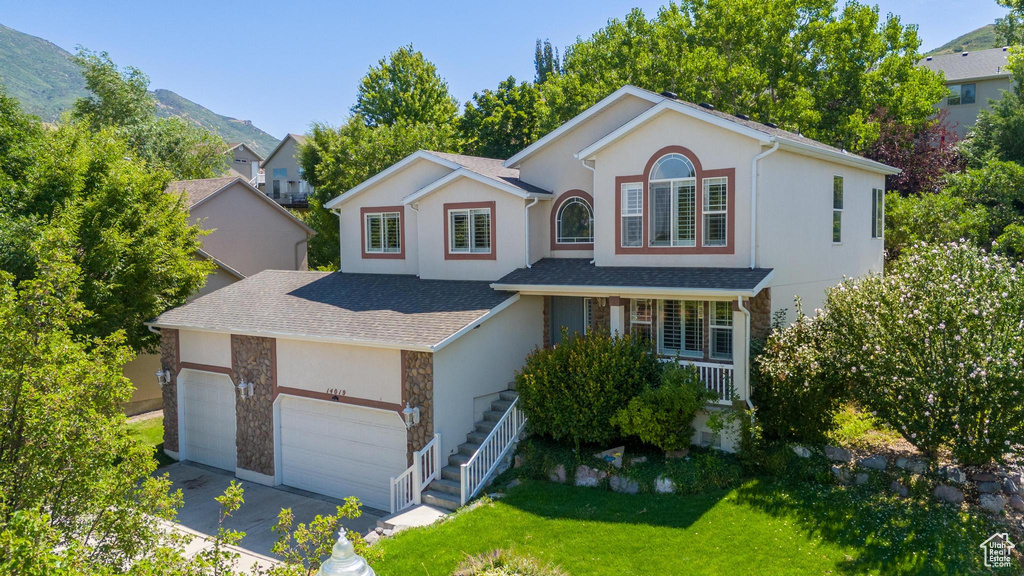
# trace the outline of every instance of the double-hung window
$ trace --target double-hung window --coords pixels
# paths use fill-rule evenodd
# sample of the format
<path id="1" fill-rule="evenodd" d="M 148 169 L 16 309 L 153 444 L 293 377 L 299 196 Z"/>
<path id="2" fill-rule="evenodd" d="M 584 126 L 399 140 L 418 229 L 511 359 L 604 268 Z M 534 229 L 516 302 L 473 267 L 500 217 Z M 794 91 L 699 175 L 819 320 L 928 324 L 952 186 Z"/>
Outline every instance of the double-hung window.
<path id="1" fill-rule="evenodd" d="M 649 183 L 651 210 L 650 235 L 650 246 L 680 246 L 689 247 L 696 246 L 696 215 L 697 209 L 696 182 L 696 172 L 691 162 L 683 154 L 673 153 L 660 158 L 652 168 Z"/>
<path id="2" fill-rule="evenodd" d="M 633 335 L 641 337 L 649 341 L 652 340 L 653 330 L 654 300 L 639 298 L 631 300 L 630 323 L 630 330 Z"/>
<path id="3" fill-rule="evenodd" d="M 401 252 L 401 224 L 399 212 L 383 212 L 379 213 L 365 213 L 365 252 L 372 254 L 397 254 Z"/>
<path id="4" fill-rule="evenodd" d="M 699 301 L 662 300 L 661 305 L 661 320 L 659 328 L 659 349 L 662 354 L 702 357 L 704 347 L 703 324 L 703 302 Z"/>
<path id="5" fill-rule="evenodd" d="M 833 199 L 832 222 L 833 226 L 832 235 L 832 242 L 836 244 L 841 243 L 842 237 L 841 231 L 842 225 L 843 197 L 844 180 L 842 176 L 834 176 L 833 181 Z"/>
<path id="6" fill-rule="evenodd" d="M 710 342 L 711 346 L 710 357 L 717 359 L 732 359 L 733 353 L 733 331 L 732 308 L 731 302 L 719 302 L 711 302 L 710 333 Z"/>
<path id="7" fill-rule="evenodd" d="M 884 190 L 875 188 L 872 192 L 872 238 L 883 238 L 884 232 Z"/>
<path id="8" fill-rule="evenodd" d="M 643 183 L 626 183 L 621 185 L 621 205 L 620 209 L 621 227 L 621 247 L 641 247 L 643 243 Z"/>
<path id="9" fill-rule="evenodd" d="M 492 216 L 490 208 L 474 208 L 449 210 L 448 214 L 449 222 L 449 252 L 465 254 L 489 254 L 491 250 L 491 220 Z"/>
<path id="10" fill-rule="evenodd" d="M 703 245 L 718 247 L 727 245 L 727 228 L 728 178 L 705 178 L 703 182 Z"/>

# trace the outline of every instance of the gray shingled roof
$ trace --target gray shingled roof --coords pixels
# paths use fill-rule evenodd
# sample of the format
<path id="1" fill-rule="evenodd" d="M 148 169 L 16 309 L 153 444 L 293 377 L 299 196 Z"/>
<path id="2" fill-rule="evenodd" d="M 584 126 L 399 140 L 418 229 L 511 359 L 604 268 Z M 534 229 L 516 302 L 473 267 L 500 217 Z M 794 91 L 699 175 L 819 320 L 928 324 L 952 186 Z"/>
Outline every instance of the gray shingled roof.
<path id="1" fill-rule="evenodd" d="M 773 269 L 759 268 L 683 267 L 652 267 L 596 266 L 587 259 L 575 258 L 544 258 L 533 264 L 531 268 L 520 268 L 510 273 L 493 284 L 498 287 L 505 286 L 576 286 L 642 288 L 663 288 L 707 290 L 751 291 L 771 273 Z"/>
<path id="2" fill-rule="evenodd" d="M 1007 69 L 1009 52 L 1007 48 L 994 48 L 991 49 L 933 56 L 922 59 L 919 65 L 937 72 L 944 72 L 947 81 L 954 81 L 1004 75 L 1010 77 L 1010 73 Z"/>
<path id="3" fill-rule="evenodd" d="M 493 179 L 502 181 L 530 193 L 550 194 L 551 192 L 525 182 L 519 179 L 519 170 L 514 168 L 508 168 L 503 165 L 504 160 L 425 150 L 430 154 L 457 164 L 468 170 Z"/>
<path id="4" fill-rule="evenodd" d="M 164 192 L 177 194 L 184 191 L 186 195 L 187 205 L 190 208 L 223 188 L 238 178 L 237 176 L 231 176 L 229 177 L 174 181 L 170 182 Z"/>
<path id="5" fill-rule="evenodd" d="M 217 331 L 242 334 L 305 338 L 344 342 L 356 342 L 424 349 L 432 347 L 479 319 L 513 295 L 491 289 L 488 282 L 471 281 L 424 280 L 408 275 L 339 273 L 271 270 L 261 272 L 166 312 L 152 322 L 157 326 Z"/>

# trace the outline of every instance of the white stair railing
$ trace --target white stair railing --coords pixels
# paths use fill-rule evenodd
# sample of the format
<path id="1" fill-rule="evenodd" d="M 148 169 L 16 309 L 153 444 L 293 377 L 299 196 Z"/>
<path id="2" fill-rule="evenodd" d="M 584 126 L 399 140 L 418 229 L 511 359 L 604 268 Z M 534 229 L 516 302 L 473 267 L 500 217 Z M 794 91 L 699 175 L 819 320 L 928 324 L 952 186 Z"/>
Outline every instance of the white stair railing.
<path id="1" fill-rule="evenodd" d="M 423 488 L 440 475 L 440 434 L 435 434 L 434 438 L 421 450 L 414 452 L 412 465 L 399 476 L 390 478 L 390 512 L 395 513 L 416 504 L 420 504 Z"/>
<path id="2" fill-rule="evenodd" d="M 460 500 L 460 505 L 464 505 L 477 494 L 497 468 L 504 457 L 515 444 L 526 423 L 526 417 L 518 407 L 518 398 L 516 398 L 479 447 L 466 463 L 461 465 L 460 475 L 461 479 Z"/>

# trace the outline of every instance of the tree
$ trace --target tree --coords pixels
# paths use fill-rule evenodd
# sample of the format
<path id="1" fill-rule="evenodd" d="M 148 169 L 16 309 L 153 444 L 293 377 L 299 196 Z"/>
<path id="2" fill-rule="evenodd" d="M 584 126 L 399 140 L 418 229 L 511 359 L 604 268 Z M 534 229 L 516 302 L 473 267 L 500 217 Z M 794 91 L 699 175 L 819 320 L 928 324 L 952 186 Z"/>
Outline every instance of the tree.
<path id="1" fill-rule="evenodd" d="M 934 118 L 915 128 L 897 121 L 882 111 L 877 112 L 872 121 L 879 126 L 878 139 L 867 148 L 865 155 L 870 158 L 901 169 L 900 174 L 886 176 L 886 190 L 906 195 L 920 193 L 935 193 L 942 189 L 947 174 L 962 171 L 964 160 L 958 148 L 959 139 L 955 131 L 951 130 L 946 123 L 948 112 L 943 110 Z"/>
<path id="2" fill-rule="evenodd" d="M 1024 165 L 1024 59 L 1016 52 L 1011 58 L 1011 69 L 1013 73 L 1011 90 L 1003 90 L 1001 100 L 991 101 L 989 109 L 981 109 L 974 127 L 970 135 L 964 142 L 961 148 L 970 165 L 977 168 L 992 160 L 1012 161 Z"/>
<path id="3" fill-rule="evenodd" d="M 535 83 L 543 84 L 549 76 L 561 73 L 561 62 L 559 57 L 557 48 L 553 49 L 550 41 L 546 40 L 542 43 L 541 39 L 537 39 L 534 62 L 535 68 Z"/>
<path id="4" fill-rule="evenodd" d="M 546 109 L 539 90 L 532 84 L 524 82 L 517 85 L 515 78 L 511 76 L 500 83 L 496 91 L 485 90 L 481 93 L 474 93 L 472 100 L 466 103 L 464 112 L 458 124 L 463 143 L 463 151 L 468 154 L 492 158 L 508 158 L 534 142 L 540 136 L 541 124 Z"/>
<path id="5" fill-rule="evenodd" d="M 351 111 L 365 121 L 369 127 L 390 126 L 400 122 L 446 125 L 454 123 L 458 113 L 457 101 L 450 95 L 447 84 L 438 74 L 435 65 L 427 60 L 421 52 L 409 45 L 402 47 L 379 61 L 377 67 L 371 67 L 366 75 L 360 81 L 356 102 Z"/>
<path id="6" fill-rule="evenodd" d="M 983 167 L 950 176 L 947 187 L 950 194 L 963 199 L 966 204 L 984 207 L 989 215 L 989 235 L 985 245 L 998 240 L 1007 228 L 1015 224 L 1024 225 L 1024 166 L 1013 162 L 991 161 Z"/>
<path id="7" fill-rule="evenodd" d="M 1024 0 L 997 0 L 997 4 L 1010 9 L 1010 12 L 1003 17 L 996 20 L 995 25 L 995 31 L 1004 46 L 1024 44 Z"/>
<path id="8" fill-rule="evenodd" d="M 76 101 L 71 114 L 72 118 L 87 125 L 94 134 L 104 129 L 112 129 L 128 141 L 137 157 L 152 166 L 166 168 L 177 179 L 195 179 L 219 176 L 227 171 L 227 146 L 219 136 L 189 121 L 178 118 L 157 118 L 155 100 L 148 91 L 149 79 L 141 70 L 130 66 L 121 71 L 106 52 L 96 53 L 80 48 L 75 58 L 86 80 L 86 86 L 92 94 Z"/>
<path id="9" fill-rule="evenodd" d="M 920 243 L 941 244 L 965 240 L 976 246 L 984 247 L 991 243 L 989 213 L 985 206 L 973 203 L 946 190 L 931 194 L 917 194 L 904 197 L 897 192 L 887 192 L 885 200 L 885 243 L 887 260 L 892 261 L 898 258 L 904 249 Z"/>

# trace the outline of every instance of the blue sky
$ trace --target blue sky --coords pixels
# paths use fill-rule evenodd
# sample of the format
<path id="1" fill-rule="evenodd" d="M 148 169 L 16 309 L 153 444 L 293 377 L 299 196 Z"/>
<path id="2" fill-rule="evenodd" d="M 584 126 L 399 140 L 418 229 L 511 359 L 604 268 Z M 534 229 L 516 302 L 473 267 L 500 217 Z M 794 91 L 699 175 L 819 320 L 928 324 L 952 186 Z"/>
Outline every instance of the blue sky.
<path id="1" fill-rule="evenodd" d="M 645 0 L 519 0 L 510 11 L 508 2 L 458 1 L 347 2 L 323 0 L 286 2 L 134 1 L 93 0 L 88 2 L 0 0 L 0 23 L 53 42 L 71 52 L 78 43 L 96 51 L 107 50 L 117 63 L 135 65 L 150 75 L 153 88 L 168 88 L 221 114 L 249 120 L 275 136 L 305 131 L 312 121 L 341 122 L 353 102 L 358 80 L 374 62 L 400 45 L 411 43 L 433 61 L 460 102 L 512 75 L 520 79 L 532 79 L 534 42 L 540 36 L 562 47 L 601 28 L 609 18 L 623 16 L 636 5 L 652 16 L 664 2 Z M 1005 12 L 994 0 L 875 0 L 882 10 L 900 15 L 904 23 L 918 23 L 925 51 L 993 20 Z"/>

